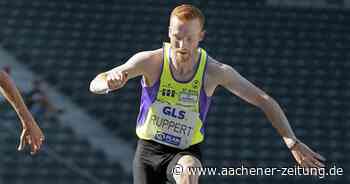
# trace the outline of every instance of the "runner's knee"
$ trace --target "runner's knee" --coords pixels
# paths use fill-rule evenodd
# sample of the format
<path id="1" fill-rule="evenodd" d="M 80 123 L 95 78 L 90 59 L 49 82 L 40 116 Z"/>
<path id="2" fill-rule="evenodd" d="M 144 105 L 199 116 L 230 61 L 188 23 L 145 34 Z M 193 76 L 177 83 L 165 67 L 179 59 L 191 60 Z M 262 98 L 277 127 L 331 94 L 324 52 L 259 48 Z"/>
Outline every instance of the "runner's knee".
<path id="1" fill-rule="evenodd" d="M 199 176 L 194 174 L 191 170 L 194 170 L 190 168 L 198 168 L 202 167 L 202 165 L 200 161 L 195 157 L 190 155 L 184 155 L 178 160 L 177 164 L 180 165 L 181 165 L 183 173 L 179 175 L 174 176 L 175 179 L 177 184 L 198 184 L 198 182 Z"/>
<path id="2" fill-rule="evenodd" d="M 179 159 L 177 163 L 183 167 L 185 168 L 186 166 L 187 168 L 194 167 L 201 167 L 201 163 L 196 157 L 189 155 L 185 155 L 183 156 Z"/>

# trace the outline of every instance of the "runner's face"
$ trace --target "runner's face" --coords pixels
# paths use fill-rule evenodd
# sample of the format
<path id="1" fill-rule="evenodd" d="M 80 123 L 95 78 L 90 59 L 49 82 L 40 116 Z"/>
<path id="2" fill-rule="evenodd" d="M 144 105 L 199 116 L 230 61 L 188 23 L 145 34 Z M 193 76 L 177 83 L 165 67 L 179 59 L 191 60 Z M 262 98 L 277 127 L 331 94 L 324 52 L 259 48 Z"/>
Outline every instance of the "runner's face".
<path id="1" fill-rule="evenodd" d="M 204 32 L 201 27 L 198 19 L 194 19 L 189 21 L 182 21 L 177 17 L 175 16 L 171 18 L 169 29 L 169 33 L 170 43 L 172 48 L 175 53 L 175 57 L 176 61 L 181 62 L 188 62 L 192 59 L 200 41 L 202 40 L 204 36 Z"/>

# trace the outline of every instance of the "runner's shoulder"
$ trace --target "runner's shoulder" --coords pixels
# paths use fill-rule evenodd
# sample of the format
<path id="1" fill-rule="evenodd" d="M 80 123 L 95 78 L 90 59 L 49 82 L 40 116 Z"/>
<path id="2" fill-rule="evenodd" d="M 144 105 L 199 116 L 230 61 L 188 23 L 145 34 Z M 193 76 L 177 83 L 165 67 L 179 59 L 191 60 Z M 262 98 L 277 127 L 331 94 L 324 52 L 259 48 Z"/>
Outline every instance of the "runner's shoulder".
<path id="1" fill-rule="evenodd" d="M 214 84 L 222 84 L 226 82 L 229 78 L 238 76 L 238 73 L 231 65 L 223 63 L 209 56 L 208 57 L 208 61 L 207 68 L 206 72 L 208 77 L 212 80 L 209 81 L 216 83 Z"/>
<path id="2" fill-rule="evenodd" d="M 157 79 L 160 74 L 161 70 L 163 54 L 163 49 L 155 49 L 157 50 L 142 51 L 135 54 L 135 57 L 138 57 L 139 61 L 141 62 L 139 66 L 141 66 L 142 70 L 143 70 L 143 74 L 146 78 L 146 82 L 153 81 Z"/>
<path id="3" fill-rule="evenodd" d="M 207 66 L 207 73 L 210 75 L 212 75 L 216 76 L 221 73 L 231 69 L 232 70 L 233 68 L 229 65 L 221 62 L 209 56 L 208 55 Z"/>
<path id="4" fill-rule="evenodd" d="M 161 63 L 162 59 L 162 50 L 164 49 L 158 49 L 154 50 L 142 51 L 135 54 L 134 57 L 137 57 L 141 60 L 139 61 L 145 62 L 145 64 L 153 66 L 155 65 L 159 65 Z"/>
<path id="5" fill-rule="evenodd" d="M 0 82 L 3 82 L 8 76 L 6 72 L 2 70 L 0 70 Z"/>

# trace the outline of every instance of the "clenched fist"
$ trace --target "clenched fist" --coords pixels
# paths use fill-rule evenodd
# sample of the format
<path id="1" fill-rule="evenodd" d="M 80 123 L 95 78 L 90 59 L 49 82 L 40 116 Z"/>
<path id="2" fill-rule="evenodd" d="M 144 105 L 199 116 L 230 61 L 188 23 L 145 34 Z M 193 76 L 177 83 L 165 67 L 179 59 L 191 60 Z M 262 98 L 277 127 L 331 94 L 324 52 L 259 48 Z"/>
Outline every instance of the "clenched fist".
<path id="1" fill-rule="evenodd" d="M 128 79 L 128 73 L 123 71 L 114 71 L 112 70 L 106 74 L 107 85 L 108 85 L 109 90 L 115 90 L 120 88 L 124 86 L 126 83 Z"/>

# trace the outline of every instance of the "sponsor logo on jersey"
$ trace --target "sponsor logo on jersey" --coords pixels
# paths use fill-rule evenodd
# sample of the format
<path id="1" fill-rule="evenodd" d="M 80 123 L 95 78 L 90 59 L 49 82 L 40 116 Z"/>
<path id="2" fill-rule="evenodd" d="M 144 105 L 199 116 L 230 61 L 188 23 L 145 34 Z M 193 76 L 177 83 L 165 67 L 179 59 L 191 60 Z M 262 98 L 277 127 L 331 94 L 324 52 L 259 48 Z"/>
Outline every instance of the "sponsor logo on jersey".
<path id="1" fill-rule="evenodd" d="M 181 137 L 173 136 L 175 135 L 168 134 L 164 132 L 158 131 L 155 135 L 155 139 L 160 141 L 165 142 L 169 144 L 176 145 L 176 146 L 180 145 L 181 139 Z"/>

